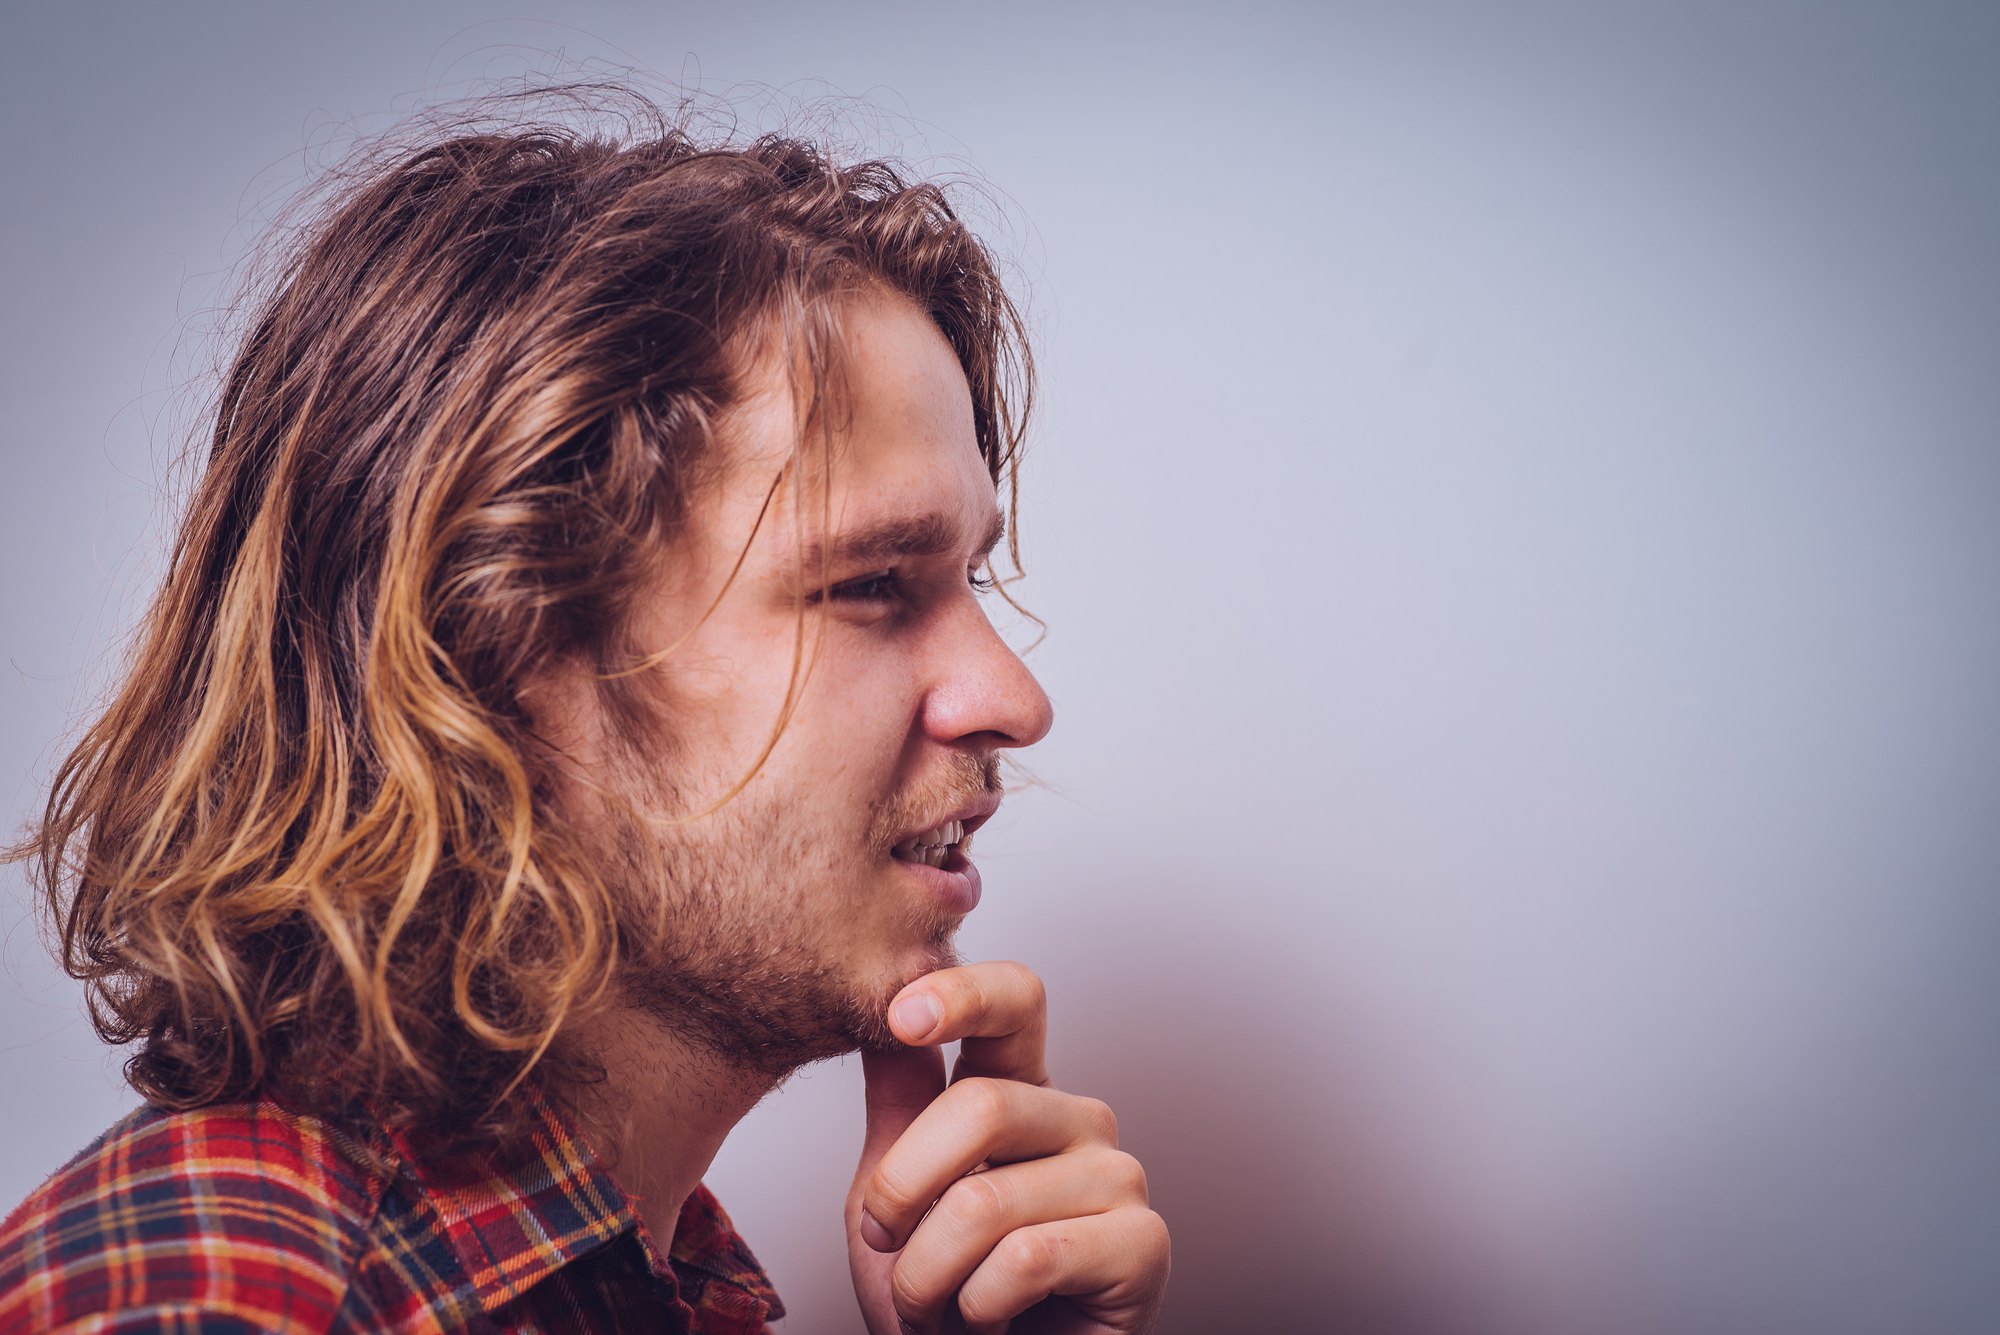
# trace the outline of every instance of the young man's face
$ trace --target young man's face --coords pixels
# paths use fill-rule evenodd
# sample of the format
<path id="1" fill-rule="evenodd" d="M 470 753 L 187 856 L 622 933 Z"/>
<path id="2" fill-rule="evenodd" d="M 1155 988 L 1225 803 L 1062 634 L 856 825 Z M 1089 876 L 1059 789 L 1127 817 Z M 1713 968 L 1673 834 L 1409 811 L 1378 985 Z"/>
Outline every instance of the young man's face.
<path id="1" fill-rule="evenodd" d="M 792 450 L 795 410 L 782 368 L 773 365 L 723 430 L 721 479 L 693 500 L 685 529 L 634 614 L 633 636 L 642 655 L 676 647 L 650 675 L 660 721 L 657 744 L 609 736 L 605 715 L 571 716 L 554 730 L 587 782 L 602 785 L 633 812 L 608 839 L 633 938 L 654 943 L 628 973 L 627 998 L 733 1057 L 778 1069 L 889 1038 L 882 1018 L 889 1000 L 910 979 L 954 961 L 949 939 L 981 892 L 964 840 L 999 804 L 998 750 L 1037 742 L 1052 722 L 1048 697 L 988 622 L 974 583 L 1000 530 L 995 488 L 978 454 L 967 380 L 936 326 L 908 304 L 885 298 L 849 308 L 846 390 L 828 486 L 771 486 Z M 795 709 L 762 767 L 756 766 L 781 718 L 797 657 L 803 604 L 807 664 Z M 709 811 L 756 767 L 740 794 Z"/>

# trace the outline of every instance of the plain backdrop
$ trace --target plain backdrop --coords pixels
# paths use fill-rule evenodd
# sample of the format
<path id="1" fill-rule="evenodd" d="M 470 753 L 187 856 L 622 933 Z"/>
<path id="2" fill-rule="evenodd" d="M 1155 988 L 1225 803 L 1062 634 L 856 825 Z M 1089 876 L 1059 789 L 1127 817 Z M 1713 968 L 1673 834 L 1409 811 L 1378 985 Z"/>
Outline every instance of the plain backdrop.
<path id="1" fill-rule="evenodd" d="M 2000 6 L 1895 2 L 1136 4 L 243 3 L 12 3 L 1 22 L 5 319 L 0 329 L 0 791 L 18 828 L 157 568 L 205 313 L 269 211 L 348 135 L 468 82 L 540 69 L 632 67 L 742 103 L 748 120 L 839 94 L 876 109 L 842 114 L 920 162 L 991 181 L 997 233 L 1035 320 L 1048 391 L 1027 484 L 1028 599 L 1051 628 L 1031 657 L 1060 711 L 1025 790 L 982 841 L 988 893 L 962 936 L 973 957 L 1020 957 L 1049 980 L 1058 1080 L 1112 1102 L 1176 1238 L 1167 1332 L 1327 1331 L 1383 1335 L 1972 1335 L 2000 1324 L 2000 677 Z M 855 1332 L 837 1212 L 860 1136 L 858 1062 L 806 1071 L 749 1118 L 710 1175 L 791 1305 L 787 1331 Z M 131 1104 L 6 872 L 0 995 L 0 1196 L 17 1199 Z"/>

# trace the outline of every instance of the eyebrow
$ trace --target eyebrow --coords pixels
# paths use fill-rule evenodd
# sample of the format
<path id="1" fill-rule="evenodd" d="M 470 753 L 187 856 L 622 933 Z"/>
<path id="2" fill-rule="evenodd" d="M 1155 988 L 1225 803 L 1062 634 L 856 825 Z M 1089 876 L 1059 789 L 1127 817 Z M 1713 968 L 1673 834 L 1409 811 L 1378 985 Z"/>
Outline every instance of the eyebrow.
<path id="1" fill-rule="evenodd" d="M 845 566 L 872 564 L 899 557 L 927 557 L 948 553 L 963 542 L 961 526 L 955 519 L 938 511 L 886 521 L 852 534 L 836 535 L 830 545 L 832 565 Z M 985 560 L 1005 535 L 1005 516 L 996 510 L 972 556 L 979 560 Z M 819 569 L 829 544 L 814 542 L 805 551 L 805 569 Z"/>

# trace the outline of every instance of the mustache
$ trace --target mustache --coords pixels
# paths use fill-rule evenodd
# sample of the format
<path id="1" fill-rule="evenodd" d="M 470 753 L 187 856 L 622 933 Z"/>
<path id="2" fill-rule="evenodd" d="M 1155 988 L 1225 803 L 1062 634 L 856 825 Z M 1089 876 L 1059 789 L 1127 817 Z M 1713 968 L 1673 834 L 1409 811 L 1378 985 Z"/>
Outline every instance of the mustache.
<path id="1" fill-rule="evenodd" d="M 973 798 L 1005 792 L 998 755 L 976 756 L 954 751 L 937 770 L 878 804 L 870 823 L 869 844 L 884 856 L 899 840 L 957 810 Z"/>

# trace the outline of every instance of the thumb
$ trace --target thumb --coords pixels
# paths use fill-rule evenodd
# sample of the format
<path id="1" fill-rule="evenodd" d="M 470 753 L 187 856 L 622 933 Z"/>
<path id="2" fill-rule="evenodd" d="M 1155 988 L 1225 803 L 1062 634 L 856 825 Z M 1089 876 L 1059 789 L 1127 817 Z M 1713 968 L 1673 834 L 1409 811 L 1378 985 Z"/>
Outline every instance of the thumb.
<path id="1" fill-rule="evenodd" d="M 944 1056 L 940 1048 L 926 1047 L 887 1052 L 863 1051 L 862 1058 L 866 1095 L 866 1133 L 856 1176 L 857 1184 L 865 1182 L 886 1152 L 921 1113 L 943 1092 L 947 1085 Z"/>

